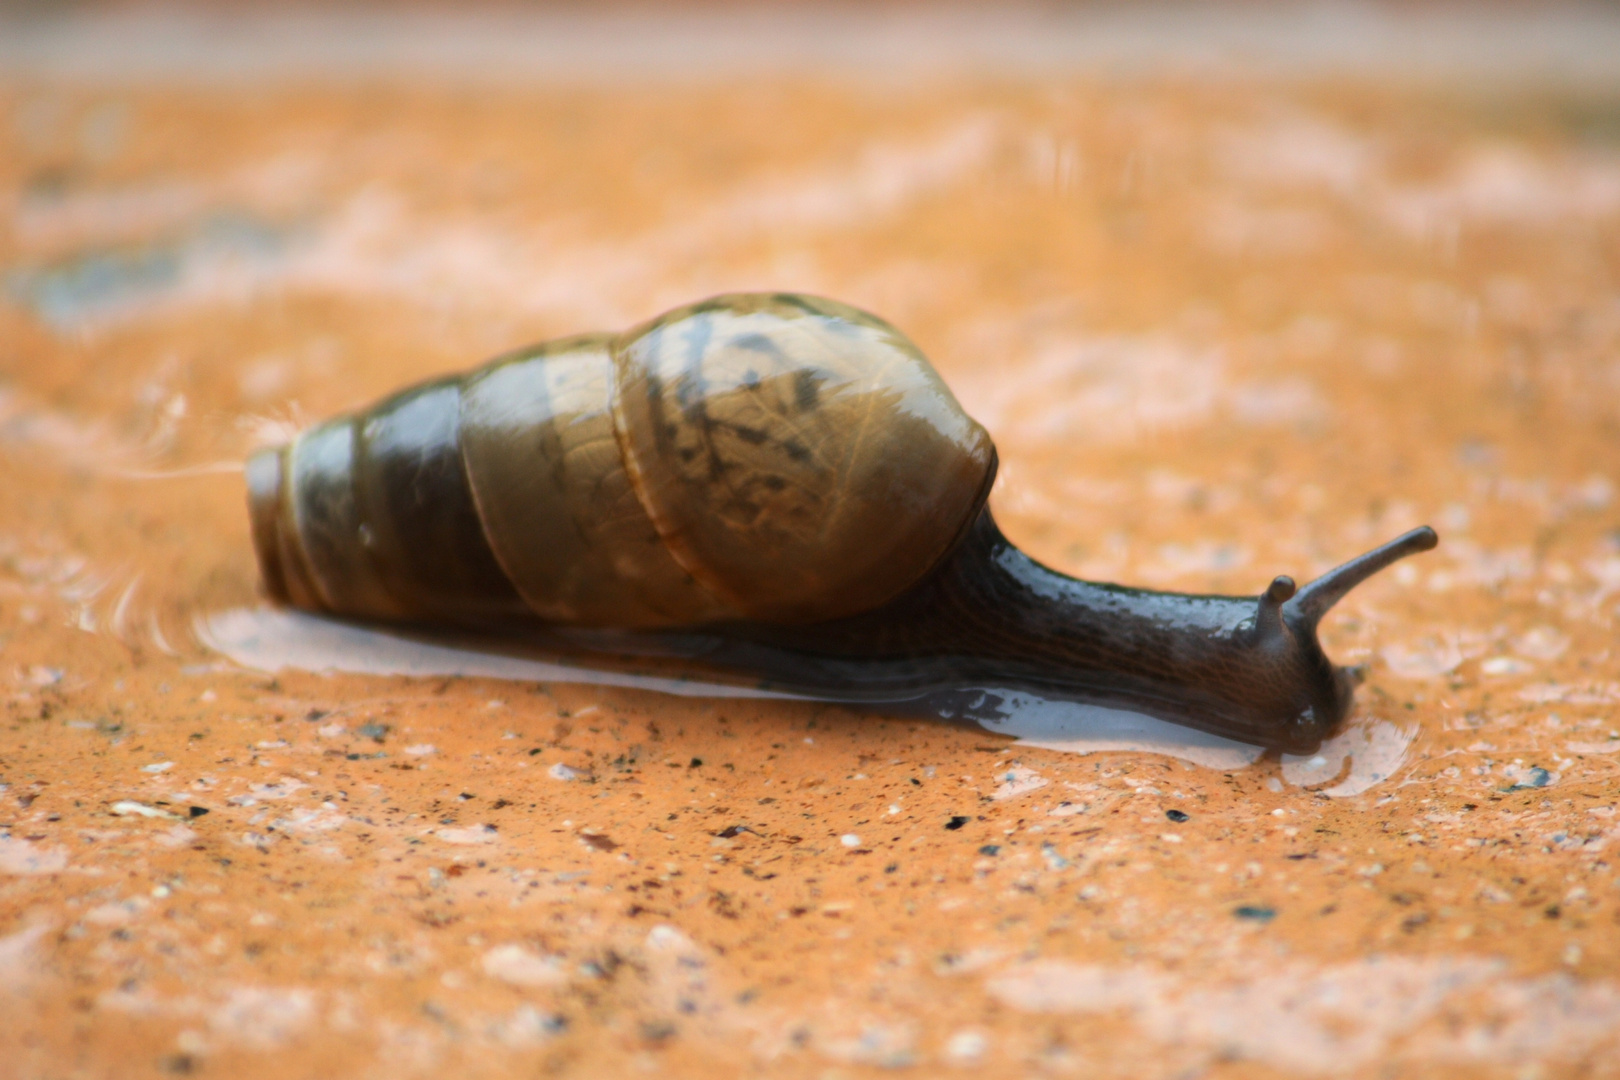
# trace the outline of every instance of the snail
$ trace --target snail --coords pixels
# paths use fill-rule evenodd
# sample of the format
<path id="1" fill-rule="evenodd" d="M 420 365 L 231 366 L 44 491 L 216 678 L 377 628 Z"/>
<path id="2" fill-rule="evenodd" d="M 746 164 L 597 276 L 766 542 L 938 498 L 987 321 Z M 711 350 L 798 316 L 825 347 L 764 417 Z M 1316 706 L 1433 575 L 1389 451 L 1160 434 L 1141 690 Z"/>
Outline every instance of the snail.
<path id="1" fill-rule="evenodd" d="M 1400 558 L 1436 546 L 1434 530 L 1419 527 L 1303 586 L 1278 575 L 1258 597 L 1201 596 L 1081 582 L 1037 563 L 1003 538 L 986 503 L 998 460 L 988 432 L 967 415 L 918 348 L 881 318 L 828 299 L 776 293 L 724 295 L 669 312 L 622 333 L 573 336 L 501 355 L 474 371 L 422 383 L 251 456 L 246 471 L 252 534 L 266 591 L 273 600 L 346 618 L 572 637 L 586 648 L 679 642 L 705 666 L 782 689 L 845 700 L 902 700 L 960 687 L 1017 688 L 1150 715 L 1291 753 L 1312 751 L 1345 720 L 1361 670 L 1333 665 L 1317 640 L 1317 622 L 1352 587 Z"/>

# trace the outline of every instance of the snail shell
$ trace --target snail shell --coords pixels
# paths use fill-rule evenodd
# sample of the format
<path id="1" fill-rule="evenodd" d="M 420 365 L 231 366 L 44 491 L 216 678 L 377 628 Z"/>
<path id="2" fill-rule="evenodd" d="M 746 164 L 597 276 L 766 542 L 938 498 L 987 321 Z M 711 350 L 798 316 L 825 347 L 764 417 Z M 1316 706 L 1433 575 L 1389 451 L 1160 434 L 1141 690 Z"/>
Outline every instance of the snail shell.
<path id="1" fill-rule="evenodd" d="M 253 456 L 246 469 L 253 536 L 268 594 L 298 607 L 362 619 L 504 628 L 610 627 L 636 631 L 646 640 L 701 633 L 705 666 L 786 689 L 846 699 L 899 699 L 954 686 L 1020 687 L 1153 715 L 1299 753 L 1312 749 L 1347 716 L 1359 672 L 1332 664 L 1315 636 L 1318 620 L 1353 586 L 1401 557 L 1435 546 L 1434 531 L 1420 527 L 1302 587 L 1280 575 L 1257 597 L 1190 596 L 1077 581 L 1034 562 L 1004 539 L 985 504 L 997 465 L 994 447 L 915 346 L 884 320 L 835 301 L 789 294 L 730 294 L 678 309 L 618 335 L 583 334 L 508 353 L 471 372 L 424 383 Z"/>
<path id="2" fill-rule="evenodd" d="M 549 622 L 636 629 L 741 619 L 799 623 L 832 619 L 876 607 L 912 586 L 953 549 L 987 497 L 997 461 L 989 435 L 961 408 L 921 352 L 890 324 L 844 304 L 797 295 L 728 295 L 676 310 L 622 334 L 565 338 L 499 357 L 474 372 L 411 388 L 358 414 L 331 420 L 249 462 L 254 527 L 270 590 L 304 607 L 363 617 L 431 619 L 524 608 Z"/>

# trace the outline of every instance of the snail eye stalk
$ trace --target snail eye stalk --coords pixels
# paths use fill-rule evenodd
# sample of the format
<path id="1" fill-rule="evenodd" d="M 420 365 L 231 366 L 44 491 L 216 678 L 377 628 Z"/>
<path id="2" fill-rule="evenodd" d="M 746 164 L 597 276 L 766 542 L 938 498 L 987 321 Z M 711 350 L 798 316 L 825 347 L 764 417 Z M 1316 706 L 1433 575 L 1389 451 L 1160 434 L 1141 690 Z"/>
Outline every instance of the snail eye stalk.
<path id="1" fill-rule="evenodd" d="M 1324 574 L 1306 585 L 1283 606 L 1282 613 L 1290 625 L 1300 631 L 1313 633 L 1320 619 L 1350 590 L 1374 574 L 1408 556 L 1434 549 L 1438 543 L 1438 536 L 1430 526 L 1421 526 Z M 1278 586 L 1275 581 L 1267 595 Z"/>

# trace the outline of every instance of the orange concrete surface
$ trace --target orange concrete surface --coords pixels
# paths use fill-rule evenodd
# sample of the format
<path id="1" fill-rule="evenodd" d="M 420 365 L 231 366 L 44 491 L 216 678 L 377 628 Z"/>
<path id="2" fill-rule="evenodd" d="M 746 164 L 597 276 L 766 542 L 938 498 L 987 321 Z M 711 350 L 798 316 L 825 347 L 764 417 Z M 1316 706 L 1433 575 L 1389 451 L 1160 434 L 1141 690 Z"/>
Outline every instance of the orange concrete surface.
<path id="1" fill-rule="evenodd" d="M 795 69 L 729 78 L 536 82 L 295 73 L 197 81 L 0 72 L 0 1074 L 9 1077 L 863 1076 L 1580 1077 L 1620 1074 L 1620 655 L 1620 97 L 1612 88 L 1222 71 L 843 78 Z M 318 418 L 542 336 L 625 326 L 673 305 L 734 288 L 809 290 L 877 311 L 913 336 L 997 443 L 1004 467 L 991 502 L 1009 537 L 1052 566 L 1087 577 L 1190 591 L 1256 592 L 1278 572 L 1307 578 L 1415 524 L 1433 523 L 1442 545 L 1357 589 L 1323 626 L 1331 656 L 1371 665 L 1351 726 L 1316 758 L 1218 762 L 1148 749 L 1053 749 L 941 719 L 799 701 L 690 697 L 590 681 L 356 672 L 338 634 L 309 661 L 276 659 L 319 624 L 279 621 L 258 596 L 239 466 L 248 452 Z"/>

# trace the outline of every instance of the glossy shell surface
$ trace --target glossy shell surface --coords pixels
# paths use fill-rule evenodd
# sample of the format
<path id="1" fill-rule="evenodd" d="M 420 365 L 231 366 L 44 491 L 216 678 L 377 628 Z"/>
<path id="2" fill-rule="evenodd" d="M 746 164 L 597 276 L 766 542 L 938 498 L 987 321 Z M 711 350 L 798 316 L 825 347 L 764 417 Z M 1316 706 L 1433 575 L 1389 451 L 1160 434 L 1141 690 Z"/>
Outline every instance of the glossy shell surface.
<path id="1" fill-rule="evenodd" d="M 986 431 L 966 414 L 920 351 L 891 325 L 845 304 L 793 294 L 727 296 L 674 311 L 625 335 L 615 354 L 617 428 L 641 501 L 674 557 L 712 593 L 749 619 L 800 621 L 830 618 L 875 608 L 916 582 L 954 546 L 985 499 L 994 470 L 994 450 Z"/>
<path id="2" fill-rule="evenodd" d="M 889 323 L 844 304 L 790 294 L 737 294 L 678 309 L 619 335 L 590 333 L 506 354 L 474 372 L 413 387 L 361 413 L 327 422 L 249 464 L 250 500 L 267 581 L 297 604 L 363 617 L 420 618 L 504 615 L 525 610 L 557 623 L 641 628 L 727 621 L 814 622 L 877 608 L 921 579 L 956 545 L 984 502 L 995 471 L 995 449 L 983 428 L 966 415 L 922 353 Z"/>

